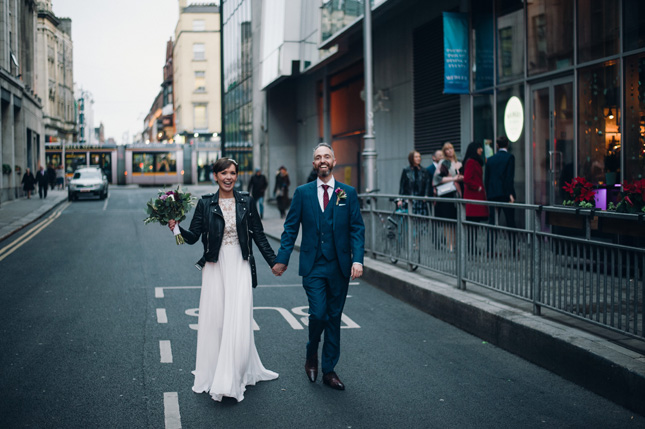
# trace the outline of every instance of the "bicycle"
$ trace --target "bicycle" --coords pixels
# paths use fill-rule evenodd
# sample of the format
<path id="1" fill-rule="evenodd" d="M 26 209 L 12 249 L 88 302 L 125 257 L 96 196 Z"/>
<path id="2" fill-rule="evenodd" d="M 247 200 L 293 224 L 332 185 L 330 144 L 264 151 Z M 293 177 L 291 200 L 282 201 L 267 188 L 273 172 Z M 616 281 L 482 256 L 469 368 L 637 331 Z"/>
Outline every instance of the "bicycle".
<path id="1" fill-rule="evenodd" d="M 379 212 L 377 214 L 379 220 L 384 229 L 385 243 L 385 247 L 384 252 L 387 256 L 392 264 L 397 264 L 399 255 L 404 251 L 406 240 L 408 222 L 407 215 L 407 210 L 402 203 L 400 207 L 398 202 L 403 202 L 403 198 L 389 198 L 390 202 L 393 202 L 394 206 L 392 213 L 386 216 Z M 410 270 L 415 271 L 419 265 L 408 263 Z M 378 192 L 376 190 L 371 192 Z"/>

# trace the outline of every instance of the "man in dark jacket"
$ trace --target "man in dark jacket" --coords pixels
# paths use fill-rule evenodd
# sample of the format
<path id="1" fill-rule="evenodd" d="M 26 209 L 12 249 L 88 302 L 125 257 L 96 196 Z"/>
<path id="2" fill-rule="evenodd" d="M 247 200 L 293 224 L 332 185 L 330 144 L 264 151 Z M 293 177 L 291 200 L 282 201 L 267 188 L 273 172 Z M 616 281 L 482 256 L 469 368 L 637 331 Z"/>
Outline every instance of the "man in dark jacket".
<path id="1" fill-rule="evenodd" d="M 38 184 L 39 198 L 46 198 L 49 184 L 49 178 L 47 173 L 41 165 L 36 175 L 36 181 Z"/>
<path id="2" fill-rule="evenodd" d="M 509 142 L 508 138 L 504 136 L 500 136 L 497 140 L 498 152 L 487 160 L 485 171 L 485 182 L 486 194 L 489 201 L 509 203 L 514 203 L 516 196 L 514 185 L 514 178 L 515 160 L 514 156 L 508 152 L 508 146 Z M 504 208 L 503 210 L 506 220 L 507 227 L 515 228 L 515 223 L 514 210 L 511 208 Z M 489 220 L 491 224 L 495 224 L 495 210 L 491 210 Z"/>
<path id="3" fill-rule="evenodd" d="M 255 173 L 251 178 L 249 182 L 247 190 L 249 191 L 254 199 L 257 203 L 260 216 L 261 219 L 263 219 L 264 207 L 264 200 L 265 192 L 268 186 L 268 182 L 265 176 L 261 172 L 260 168 L 256 168 Z"/>

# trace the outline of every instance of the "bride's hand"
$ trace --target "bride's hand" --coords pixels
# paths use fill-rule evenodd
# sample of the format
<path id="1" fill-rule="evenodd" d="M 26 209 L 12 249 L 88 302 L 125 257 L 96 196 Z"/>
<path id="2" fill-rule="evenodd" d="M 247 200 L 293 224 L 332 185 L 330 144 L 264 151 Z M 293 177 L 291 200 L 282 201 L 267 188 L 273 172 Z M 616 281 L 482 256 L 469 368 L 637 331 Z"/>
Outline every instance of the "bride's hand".
<path id="1" fill-rule="evenodd" d="M 170 221 L 169 219 L 168 226 L 171 231 L 172 231 L 177 223 L 176 222 L 175 220 L 171 219 Z"/>

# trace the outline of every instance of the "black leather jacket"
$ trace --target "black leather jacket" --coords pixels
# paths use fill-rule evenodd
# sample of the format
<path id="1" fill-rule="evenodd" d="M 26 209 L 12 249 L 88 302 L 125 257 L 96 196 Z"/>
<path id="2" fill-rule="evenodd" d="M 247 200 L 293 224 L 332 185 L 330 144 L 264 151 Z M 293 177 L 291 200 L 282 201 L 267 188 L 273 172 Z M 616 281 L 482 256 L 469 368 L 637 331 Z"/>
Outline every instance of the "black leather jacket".
<path id="1" fill-rule="evenodd" d="M 219 203 L 219 192 L 205 195 L 198 202 L 189 229 L 179 228 L 186 243 L 193 245 L 201 237 L 204 248 L 204 255 L 197 265 L 203 266 L 204 262 L 217 262 L 220 248 L 222 244 L 225 222 Z M 248 260 L 250 251 L 251 240 L 255 241 L 258 248 L 269 265 L 273 267 L 276 256 L 264 233 L 263 226 L 257 211 L 256 204 L 247 192 L 233 191 L 236 202 L 236 227 L 242 253 L 243 259 Z"/>

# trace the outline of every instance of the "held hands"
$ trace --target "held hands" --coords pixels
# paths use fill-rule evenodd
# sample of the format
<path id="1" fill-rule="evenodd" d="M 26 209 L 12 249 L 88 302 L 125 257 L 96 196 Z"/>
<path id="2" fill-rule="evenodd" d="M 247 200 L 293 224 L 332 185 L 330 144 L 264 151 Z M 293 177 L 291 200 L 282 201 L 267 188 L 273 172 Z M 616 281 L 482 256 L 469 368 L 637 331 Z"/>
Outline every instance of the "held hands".
<path id="1" fill-rule="evenodd" d="M 287 267 L 287 265 L 281 263 L 277 263 L 272 267 L 272 271 L 275 276 L 280 276 L 286 271 Z"/>
<path id="2" fill-rule="evenodd" d="M 178 225 L 178 221 L 177 223 L 174 219 L 170 219 L 168 223 L 168 226 L 171 231 L 174 229 L 175 225 Z"/>
<path id="3" fill-rule="evenodd" d="M 358 263 L 354 263 L 352 266 L 351 271 L 351 280 L 353 280 L 362 276 L 363 272 L 363 267 L 362 265 Z"/>

